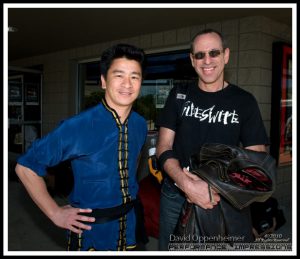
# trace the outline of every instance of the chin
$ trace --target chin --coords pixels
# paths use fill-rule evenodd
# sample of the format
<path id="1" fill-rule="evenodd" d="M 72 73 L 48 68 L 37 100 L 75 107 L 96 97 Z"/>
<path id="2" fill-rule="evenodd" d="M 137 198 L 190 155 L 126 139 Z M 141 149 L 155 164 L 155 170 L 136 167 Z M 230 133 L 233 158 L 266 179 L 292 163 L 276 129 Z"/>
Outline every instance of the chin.
<path id="1" fill-rule="evenodd" d="M 133 103 L 135 99 L 129 98 L 131 99 L 122 99 L 124 98 L 120 99 L 119 98 L 118 102 L 120 105 L 125 106 L 129 106 L 133 105 Z"/>

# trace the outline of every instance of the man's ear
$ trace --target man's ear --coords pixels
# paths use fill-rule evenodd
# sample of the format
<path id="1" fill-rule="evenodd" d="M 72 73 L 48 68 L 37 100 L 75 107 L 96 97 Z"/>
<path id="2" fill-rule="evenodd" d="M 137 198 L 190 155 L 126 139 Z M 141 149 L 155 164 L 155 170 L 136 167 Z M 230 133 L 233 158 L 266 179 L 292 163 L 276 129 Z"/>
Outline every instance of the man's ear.
<path id="1" fill-rule="evenodd" d="M 101 75 L 101 85 L 102 89 L 106 89 L 106 81 L 103 75 Z"/>
<path id="2" fill-rule="evenodd" d="M 192 66 L 195 67 L 194 62 L 193 54 L 191 52 L 190 54 L 190 58 Z"/>
<path id="3" fill-rule="evenodd" d="M 230 51 L 230 49 L 228 48 L 226 48 L 224 52 L 224 61 L 226 65 L 229 61 Z"/>

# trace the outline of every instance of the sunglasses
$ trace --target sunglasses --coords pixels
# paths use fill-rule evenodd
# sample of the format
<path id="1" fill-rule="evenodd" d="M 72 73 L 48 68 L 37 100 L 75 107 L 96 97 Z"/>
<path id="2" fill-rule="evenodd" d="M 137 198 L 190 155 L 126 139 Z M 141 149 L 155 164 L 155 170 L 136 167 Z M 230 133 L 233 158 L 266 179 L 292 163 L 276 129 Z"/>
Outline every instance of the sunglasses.
<path id="1" fill-rule="evenodd" d="M 193 55 L 195 59 L 200 60 L 204 58 L 206 54 L 207 53 L 208 53 L 209 57 L 213 58 L 217 57 L 222 53 L 220 52 L 224 52 L 224 50 L 214 49 L 209 51 L 208 52 L 201 52 L 201 51 L 194 54 Z"/>

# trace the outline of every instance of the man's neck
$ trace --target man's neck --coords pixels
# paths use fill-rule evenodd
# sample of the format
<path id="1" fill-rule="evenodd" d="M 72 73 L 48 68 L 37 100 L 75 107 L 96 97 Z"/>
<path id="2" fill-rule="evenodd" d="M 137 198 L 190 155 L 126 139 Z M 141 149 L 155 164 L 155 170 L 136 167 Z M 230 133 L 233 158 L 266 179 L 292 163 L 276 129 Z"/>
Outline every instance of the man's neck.
<path id="1" fill-rule="evenodd" d="M 227 82 L 223 80 L 221 82 L 220 80 L 217 82 L 215 82 L 211 84 L 207 84 L 201 81 L 199 81 L 198 85 L 200 89 L 206 92 L 217 92 L 222 90 L 228 86 L 228 84 Z"/>

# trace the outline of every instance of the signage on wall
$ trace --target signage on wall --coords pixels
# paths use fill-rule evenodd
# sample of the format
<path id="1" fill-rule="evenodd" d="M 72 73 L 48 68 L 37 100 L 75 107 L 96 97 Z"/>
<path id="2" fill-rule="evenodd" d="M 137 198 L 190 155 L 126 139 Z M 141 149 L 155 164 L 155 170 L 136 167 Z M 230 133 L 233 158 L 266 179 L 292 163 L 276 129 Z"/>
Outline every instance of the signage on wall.
<path id="1" fill-rule="evenodd" d="M 279 166 L 290 164 L 292 160 L 292 104 L 292 47 L 285 43 L 277 42 L 273 44 L 273 65 L 272 88 L 272 103 L 271 126 L 271 141 L 270 152 L 277 161 Z"/>

